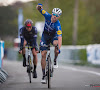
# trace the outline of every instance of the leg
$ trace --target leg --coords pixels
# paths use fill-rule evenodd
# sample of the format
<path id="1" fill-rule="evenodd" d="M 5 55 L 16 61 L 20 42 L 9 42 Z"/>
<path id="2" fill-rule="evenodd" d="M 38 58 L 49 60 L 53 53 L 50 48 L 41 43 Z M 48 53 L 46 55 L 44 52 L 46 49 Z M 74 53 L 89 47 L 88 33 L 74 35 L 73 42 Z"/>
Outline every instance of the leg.
<path id="1" fill-rule="evenodd" d="M 58 40 L 54 40 L 53 43 L 53 44 L 55 47 L 54 53 L 55 53 L 54 61 L 54 65 L 56 65 L 56 60 L 58 56 L 59 53 L 57 51 L 59 50 L 57 48 Z"/>
<path id="2" fill-rule="evenodd" d="M 46 84 L 45 72 L 46 62 L 46 57 L 47 51 L 45 50 L 41 52 L 41 56 L 42 56 L 41 60 L 41 64 L 43 76 L 41 82 L 42 84 Z"/>
<path id="3" fill-rule="evenodd" d="M 42 59 L 41 60 L 41 64 L 43 75 L 44 77 L 45 75 L 45 71 L 46 61 L 46 57 L 47 51 L 45 50 L 41 52 Z"/>
<path id="4" fill-rule="evenodd" d="M 36 50 L 34 48 L 32 49 L 33 59 L 34 68 L 33 73 L 33 78 L 37 78 L 37 71 L 36 73 L 37 61 L 38 61 L 37 56 Z"/>
<path id="5" fill-rule="evenodd" d="M 41 56 L 41 64 L 43 76 L 41 82 L 41 83 L 46 84 L 45 71 L 46 62 L 46 58 L 47 50 L 46 52 L 47 48 L 42 45 L 47 45 L 48 43 L 48 35 L 44 34 L 42 34 L 42 37 L 40 43 Z"/>
<path id="6" fill-rule="evenodd" d="M 54 63 L 54 68 L 58 68 L 57 59 L 59 52 L 58 54 L 58 50 L 57 43 L 58 45 L 58 40 L 54 40 L 53 43 L 53 44 L 55 47 L 54 54 L 55 52 Z"/>
<path id="7" fill-rule="evenodd" d="M 24 42 L 22 51 L 22 55 L 26 54 L 25 53 L 25 46 L 27 43 L 25 39 Z"/>
<path id="8" fill-rule="evenodd" d="M 27 42 L 26 41 L 25 39 L 24 42 L 24 43 L 22 51 L 23 59 L 23 66 L 25 67 L 26 66 L 26 62 L 25 51 L 25 46 Z"/>
<path id="9" fill-rule="evenodd" d="M 36 71 L 37 61 L 38 61 L 37 54 L 35 49 L 32 49 L 33 58 L 34 70 L 35 71 Z"/>

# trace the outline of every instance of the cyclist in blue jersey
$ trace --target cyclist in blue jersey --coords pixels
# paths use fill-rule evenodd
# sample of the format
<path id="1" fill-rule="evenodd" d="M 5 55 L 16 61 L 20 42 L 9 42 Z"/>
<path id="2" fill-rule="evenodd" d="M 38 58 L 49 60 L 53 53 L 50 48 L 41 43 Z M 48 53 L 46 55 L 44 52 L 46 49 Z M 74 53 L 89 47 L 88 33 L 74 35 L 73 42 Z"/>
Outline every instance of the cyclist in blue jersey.
<path id="1" fill-rule="evenodd" d="M 55 46 L 55 51 L 54 49 L 55 55 L 54 62 L 54 66 L 57 67 L 57 60 L 56 62 L 57 57 L 60 52 L 60 50 L 62 43 L 62 32 L 60 23 L 58 19 L 59 19 L 61 14 L 62 14 L 62 10 L 58 8 L 54 8 L 52 11 L 52 14 L 50 14 L 46 11 L 43 9 L 42 4 L 38 4 L 36 8 L 38 9 L 36 10 L 40 10 L 39 11 L 45 18 L 45 20 L 44 31 L 43 31 L 40 43 L 40 48 L 42 57 L 41 62 L 42 69 L 43 75 L 41 83 L 46 83 L 45 74 L 46 59 L 47 50 L 47 46 L 46 48 L 45 46 L 51 43 Z M 57 44 L 58 46 L 59 49 L 57 49 Z"/>
<path id="2" fill-rule="evenodd" d="M 26 66 L 26 62 L 25 51 L 25 45 L 27 45 L 27 43 L 30 43 L 30 46 L 32 46 L 32 48 L 31 51 L 32 49 L 33 59 L 34 68 L 33 73 L 33 78 L 37 78 L 37 74 L 36 70 L 37 64 L 37 55 L 38 51 L 37 44 L 37 31 L 36 27 L 32 26 L 32 22 L 33 24 L 32 20 L 28 19 L 25 21 L 25 26 L 20 29 L 20 38 L 21 40 L 19 53 L 23 55 L 23 66 L 25 67 Z"/>

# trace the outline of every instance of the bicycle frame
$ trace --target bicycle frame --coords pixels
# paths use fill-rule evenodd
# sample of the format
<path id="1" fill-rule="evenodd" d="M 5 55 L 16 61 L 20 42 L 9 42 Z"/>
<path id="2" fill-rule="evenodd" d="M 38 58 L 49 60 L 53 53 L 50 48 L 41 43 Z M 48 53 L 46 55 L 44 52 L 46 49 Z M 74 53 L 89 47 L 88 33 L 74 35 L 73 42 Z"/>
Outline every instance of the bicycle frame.
<path id="1" fill-rule="evenodd" d="M 48 48 L 47 52 L 48 52 L 48 54 L 46 59 L 46 75 L 45 76 L 46 76 L 46 84 L 48 80 L 48 88 L 51 88 L 51 83 L 50 83 L 51 82 L 51 77 L 53 75 L 53 71 L 55 71 L 53 70 L 53 65 L 52 65 L 51 57 L 50 57 L 50 44 L 49 45 L 42 45 Z M 57 46 L 58 47 L 58 46 Z M 57 49 L 58 49 L 58 48 Z"/>
<path id="2" fill-rule="evenodd" d="M 46 79 L 48 82 L 48 88 L 51 88 L 51 82 L 50 84 L 51 80 L 51 75 L 50 77 L 51 73 L 51 64 L 53 63 L 51 63 L 50 50 L 50 44 L 48 47 L 48 55 L 46 61 L 46 77 L 47 75 Z"/>

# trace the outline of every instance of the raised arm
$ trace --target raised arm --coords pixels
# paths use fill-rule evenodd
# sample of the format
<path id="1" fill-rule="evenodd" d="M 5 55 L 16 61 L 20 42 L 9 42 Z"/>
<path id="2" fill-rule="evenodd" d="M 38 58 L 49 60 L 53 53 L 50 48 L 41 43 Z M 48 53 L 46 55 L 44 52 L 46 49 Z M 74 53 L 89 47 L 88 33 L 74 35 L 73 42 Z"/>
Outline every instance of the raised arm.
<path id="1" fill-rule="evenodd" d="M 51 16 L 48 12 L 44 10 L 42 6 L 44 6 L 42 4 L 38 4 L 36 7 L 37 10 L 46 18 L 48 18 L 48 16 Z"/>

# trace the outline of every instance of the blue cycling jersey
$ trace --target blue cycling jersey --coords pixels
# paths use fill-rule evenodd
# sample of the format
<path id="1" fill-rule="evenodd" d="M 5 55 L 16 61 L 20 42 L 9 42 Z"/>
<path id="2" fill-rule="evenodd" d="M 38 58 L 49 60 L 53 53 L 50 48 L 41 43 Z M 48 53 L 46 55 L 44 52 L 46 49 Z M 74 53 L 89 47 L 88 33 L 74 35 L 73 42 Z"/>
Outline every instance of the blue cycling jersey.
<path id="1" fill-rule="evenodd" d="M 40 13 L 45 17 L 45 21 L 44 30 L 41 38 L 40 45 L 40 47 L 41 45 L 40 50 L 44 51 L 42 50 L 47 50 L 47 47 L 46 47 L 42 45 L 47 45 L 51 43 L 52 43 L 52 45 L 54 40 L 58 40 L 58 38 L 56 37 L 62 36 L 62 32 L 61 27 L 59 20 L 58 19 L 55 23 L 51 22 L 51 17 L 53 16 L 44 10 L 42 9 L 41 8 Z"/>
<path id="2" fill-rule="evenodd" d="M 41 8 L 40 13 L 45 17 L 45 21 L 44 32 L 47 32 L 51 34 L 55 34 L 57 37 L 62 36 L 62 32 L 61 27 L 59 20 L 58 19 L 55 23 L 51 22 L 51 17 L 53 16 L 44 10 L 42 9 Z"/>

